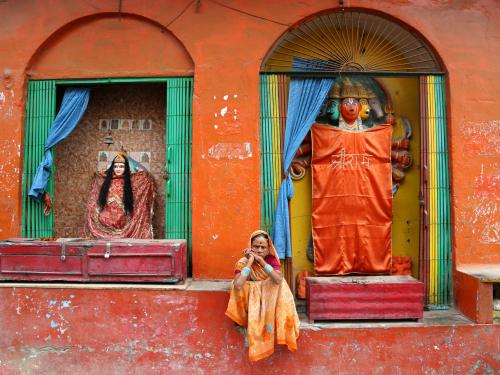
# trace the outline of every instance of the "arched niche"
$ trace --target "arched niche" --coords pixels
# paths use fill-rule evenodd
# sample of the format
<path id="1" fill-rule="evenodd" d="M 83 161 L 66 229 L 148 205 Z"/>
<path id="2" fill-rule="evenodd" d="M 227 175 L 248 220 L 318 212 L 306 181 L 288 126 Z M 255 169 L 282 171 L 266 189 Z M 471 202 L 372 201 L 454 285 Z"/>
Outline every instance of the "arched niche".
<path id="1" fill-rule="evenodd" d="M 261 222 L 264 229 L 272 231 L 279 188 L 283 180 L 282 159 L 288 104 L 289 81 L 302 76 L 311 78 L 328 76 L 338 80 L 352 76 L 354 81 L 375 83 L 379 92 L 383 92 L 388 104 L 385 113 L 396 113 L 409 120 L 413 131 L 410 148 L 414 164 L 405 171 L 406 176 L 395 196 L 393 207 L 393 255 L 411 258 L 411 274 L 424 282 L 426 303 L 429 307 L 444 308 L 451 302 L 451 240 L 446 105 L 446 78 L 442 61 L 434 49 L 416 29 L 386 14 L 360 9 L 339 10 L 311 15 L 285 32 L 273 45 L 263 60 L 261 67 L 260 93 L 261 101 L 262 195 Z M 302 181 L 294 181 L 295 194 L 290 203 L 290 217 L 292 248 L 292 262 L 285 262 L 285 273 L 290 284 L 298 272 L 304 270 L 312 271 L 313 267 L 305 255 L 310 252 L 311 204 L 311 174 L 309 169 Z"/>
<path id="2" fill-rule="evenodd" d="M 37 50 L 28 64 L 27 71 L 30 79 L 67 78 L 124 77 L 163 76 L 191 76 L 194 71 L 194 64 L 192 59 L 182 43 L 171 33 L 161 25 L 143 17 L 127 14 L 98 14 L 100 15 L 78 19 L 62 27 L 49 37 Z"/>
<path id="3" fill-rule="evenodd" d="M 157 186 L 153 224 L 155 238 L 190 238 L 188 223 L 190 219 L 190 169 L 193 78 L 194 66 L 193 60 L 181 42 L 163 26 L 147 18 L 131 14 L 105 13 L 77 19 L 56 30 L 35 52 L 27 65 L 28 86 L 27 91 L 24 152 L 23 205 L 23 237 L 80 236 L 83 220 L 83 209 L 89 186 L 89 180 L 100 167 L 97 162 L 100 151 L 114 151 L 123 143 L 129 152 L 146 155 Z M 53 198 L 53 208 L 48 215 L 44 215 L 41 204 L 27 198 L 31 180 L 40 160 L 45 139 L 60 104 L 65 88 L 74 85 L 91 87 L 89 106 L 79 124 L 67 139 L 54 147 L 54 166 L 47 190 Z M 110 130 L 114 143 L 111 147 L 102 142 Z M 101 127 L 102 120 L 110 124 L 109 129 Z M 182 168 L 182 172 L 166 174 L 167 169 L 175 172 Z M 71 164 L 77 166 L 78 171 L 72 170 Z M 78 199 L 64 199 L 72 195 Z M 177 201 L 182 196 L 182 204 Z"/>

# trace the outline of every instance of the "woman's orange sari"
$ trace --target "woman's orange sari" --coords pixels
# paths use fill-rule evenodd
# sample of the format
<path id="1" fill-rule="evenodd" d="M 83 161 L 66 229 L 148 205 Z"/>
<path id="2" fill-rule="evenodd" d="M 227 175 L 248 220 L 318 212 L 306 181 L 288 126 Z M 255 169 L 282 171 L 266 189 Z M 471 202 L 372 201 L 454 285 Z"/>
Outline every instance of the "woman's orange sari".
<path id="1" fill-rule="evenodd" d="M 288 285 L 284 279 L 278 284 L 274 283 L 260 264 L 254 262 L 251 267 L 251 271 L 249 279 L 239 291 L 232 287 L 226 315 L 239 325 L 247 328 L 247 334 L 249 345 L 249 360 L 255 361 L 265 358 L 273 353 L 275 343 L 287 345 L 288 349 L 293 352 L 297 350 L 297 339 L 299 335 L 299 321 L 294 302 L 294 298 Z M 249 260 L 243 256 L 236 264 L 236 270 L 242 270 Z M 269 236 L 270 253 L 279 260 L 278 256 Z M 252 234 L 251 239 L 260 234 L 268 234 L 263 231 L 257 231 Z"/>

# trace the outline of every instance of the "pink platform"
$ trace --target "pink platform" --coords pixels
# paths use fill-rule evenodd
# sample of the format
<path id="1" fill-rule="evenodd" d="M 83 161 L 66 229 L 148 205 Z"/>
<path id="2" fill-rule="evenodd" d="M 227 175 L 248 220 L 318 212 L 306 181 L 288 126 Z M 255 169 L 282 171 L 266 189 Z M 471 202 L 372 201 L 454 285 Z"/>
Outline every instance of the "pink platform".
<path id="1" fill-rule="evenodd" d="M 399 319 L 423 319 L 423 284 L 410 276 L 337 276 L 333 277 L 306 277 L 307 288 L 307 314 L 310 322 L 321 320 Z"/>

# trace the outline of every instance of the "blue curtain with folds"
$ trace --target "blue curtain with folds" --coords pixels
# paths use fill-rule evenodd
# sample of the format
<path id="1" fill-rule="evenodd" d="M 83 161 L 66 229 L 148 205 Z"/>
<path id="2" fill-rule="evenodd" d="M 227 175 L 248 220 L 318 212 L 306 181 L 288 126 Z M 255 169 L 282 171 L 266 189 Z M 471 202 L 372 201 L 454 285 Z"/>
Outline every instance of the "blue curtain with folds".
<path id="1" fill-rule="evenodd" d="M 283 167 L 285 175 L 285 179 L 282 183 L 279 191 L 272 236 L 273 241 L 280 258 L 291 257 L 291 243 L 288 201 L 293 197 L 293 184 L 289 172 L 290 165 L 300 145 L 310 129 L 315 120 L 324 101 L 333 83 L 334 78 L 292 78 L 290 84 L 287 119 L 286 123 L 284 144 L 283 151 Z"/>
<path id="2" fill-rule="evenodd" d="M 69 136 L 81 119 L 86 110 L 90 95 L 90 89 L 86 88 L 67 88 L 64 93 L 61 107 L 57 115 L 52 124 L 44 146 L 44 155 L 38 167 L 28 195 L 37 201 L 41 201 L 46 190 L 46 186 L 49 178 L 53 161 L 52 154 L 49 150 Z"/>

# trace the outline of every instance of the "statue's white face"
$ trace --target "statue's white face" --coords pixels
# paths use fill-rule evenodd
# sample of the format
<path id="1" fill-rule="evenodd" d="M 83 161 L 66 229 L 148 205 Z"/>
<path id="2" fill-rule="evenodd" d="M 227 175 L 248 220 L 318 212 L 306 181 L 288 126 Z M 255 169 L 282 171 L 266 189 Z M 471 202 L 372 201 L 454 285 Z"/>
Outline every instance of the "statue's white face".
<path id="1" fill-rule="evenodd" d="M 116 176 L 121 176 L 124 174 L 125 168 L 125 164 L 120 162 L 115 162 L 114 164 L 113 171 Z"/>

